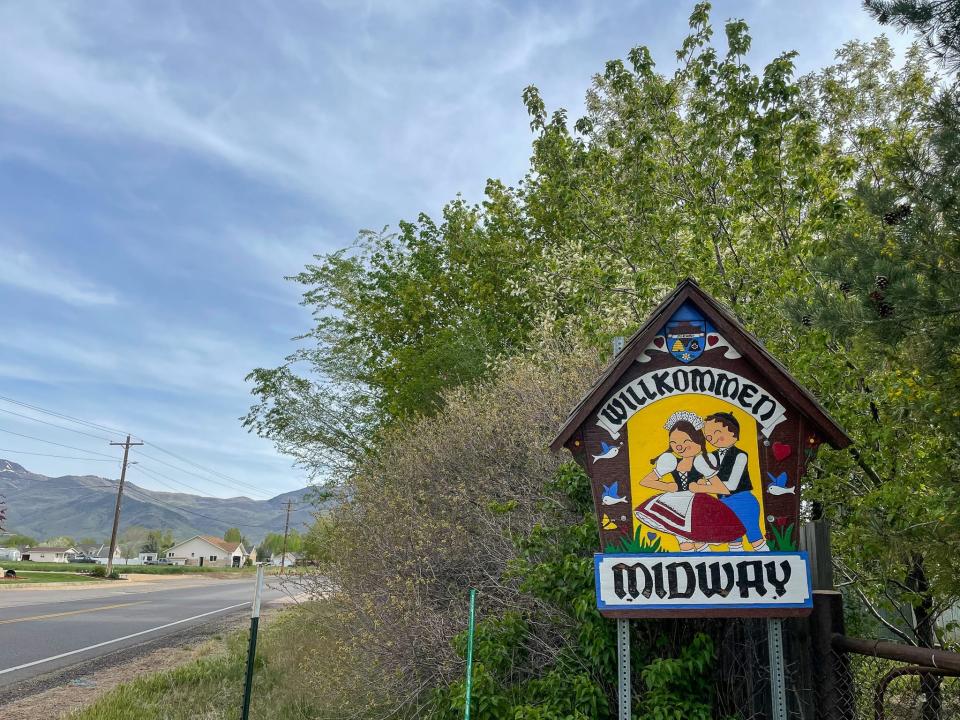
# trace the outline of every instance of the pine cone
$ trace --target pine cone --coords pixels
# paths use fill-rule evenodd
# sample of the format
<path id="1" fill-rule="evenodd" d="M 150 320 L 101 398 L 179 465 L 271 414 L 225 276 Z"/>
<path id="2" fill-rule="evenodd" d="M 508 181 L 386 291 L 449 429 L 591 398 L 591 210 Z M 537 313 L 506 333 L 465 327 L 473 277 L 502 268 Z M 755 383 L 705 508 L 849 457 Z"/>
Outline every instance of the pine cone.
<path id="1" fill-rule="evenodd" d="M 869 298 L 873 303 L 878 304 L 882 302 L 885 298 L 884 293 L 879 290 L 875 290 L 869 294 Z"/>
<path id="2" fill-rule="evenodd" d="M 801 318 L 801 324 L 806 327 L 811 327 L 813 323 L 812 317 L 809 315 L 803 315 Z"/>
<path id="3" fill-rule="evenodd" d="M 880 302 L 878 306 L 878 313 L 881 318 L 890 318 L 894 313 L 894 309 L 892 305 L 886 302 Z"/>
<path id="4" fill-rule="evenodd" d="M 840 283 L 839 290 L 845 295 L 849 294 L 852 289 L 852 285 L 849 281 L 845 281 Z"/>
<path id="5" fill-rule="evenodd" d="M 875 283 L 876 287 L 880 290 L 885 290 L 889 284 L 889 280 L 887 276 L 881 275 L 877 275 L 875 279 Z"/>

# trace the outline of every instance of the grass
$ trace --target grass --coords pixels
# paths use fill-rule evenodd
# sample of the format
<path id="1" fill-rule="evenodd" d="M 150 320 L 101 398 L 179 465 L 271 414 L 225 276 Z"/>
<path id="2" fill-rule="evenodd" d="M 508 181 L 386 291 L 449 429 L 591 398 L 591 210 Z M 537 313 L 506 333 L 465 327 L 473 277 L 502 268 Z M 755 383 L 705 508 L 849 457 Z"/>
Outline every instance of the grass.
<path id="1" fill-rule="evenodd" d="M 203 656 L 177 668 L 142 677 L 117 687 L 103 695 L 91 705 L 68 716 L 72 720 L 234 720 L 240 716 L 248 632 L 243 629 L 204 647 Z M 304 679 L 304 669 L 297 666 L 304 660 L 305 643 L 309 643 L 310 633 L 303 632 L 311 611 L 300 606 L 262 619 L 260 631 L 250 718 L 278 720 L 303 720 L 319 715 L 319 709 L 311 704 Z"/>
<path id="2" fill-rule="evenodd" d="M 114 565 L 115 569 L 122 573 L 136 573 L 164 575 L 169 574 L 181 574 L 223 572 L 241 573 L 255 570 L 255 568 L 229 568 L 206 566 L 140 565 Z M 47 563 L 28 561 L 0 561 L 0 565 L 4 570 L 9 569 L 53 573 L 77 573 L 88 572 L 97 565 L 93 563 Z"/>
<path id="3" fill-rule="evenodd" d="M 52 582 L 61 583 L 98 581 L 98 579 L 90 576 L 76 573 L 60 572 L 42 572 L 18 571 L 18 577 L 15 579 L 6 579 L 0 580 L 0 587 L 7 585 L 14 585 L 34 583 L 45 583 Z"/>

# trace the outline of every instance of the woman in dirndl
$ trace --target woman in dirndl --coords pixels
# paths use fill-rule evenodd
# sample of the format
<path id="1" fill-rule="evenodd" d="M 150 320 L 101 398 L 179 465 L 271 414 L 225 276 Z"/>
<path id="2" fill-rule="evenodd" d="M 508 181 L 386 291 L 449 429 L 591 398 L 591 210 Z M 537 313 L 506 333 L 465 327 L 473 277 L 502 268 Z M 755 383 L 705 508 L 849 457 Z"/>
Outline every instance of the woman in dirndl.
<path id="1" fill-rule="evenodd" d="M 637 518 L 652 529 L 673 535 L 677 538 L 681 552 L 705 551 L 710 544 L 728 543 L 742 537 L 745 531 L 741 522 L 733 512 L 715 496 L 730 493 L 717 475 L 718 468 L 706 451 L 706 442 L 702 430 L 705 422 L 694 412 L 680 411 L 673 414 L 664 426 L 670 436 L 668 450 L 651 461 L 653 468 L 640 482 L 640 486 L 663 491 L 642 503 L 635 510 Z"/>

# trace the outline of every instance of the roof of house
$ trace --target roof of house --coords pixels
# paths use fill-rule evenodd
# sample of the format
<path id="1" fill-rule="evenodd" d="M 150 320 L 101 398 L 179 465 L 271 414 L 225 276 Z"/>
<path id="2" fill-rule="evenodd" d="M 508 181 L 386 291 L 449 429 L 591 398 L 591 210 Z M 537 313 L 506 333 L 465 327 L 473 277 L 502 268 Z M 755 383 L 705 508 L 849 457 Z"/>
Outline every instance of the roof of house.
<path id="1" fill-rule="evenodd" d="M 99 547 L 93 555 L 93 557 L 100 558 L 108 558 L 110 554 L 109 549 L 109 545 L 104 544 Z M 120 554 L 120 549 L 115 547 L 114 554 L 115 557 Z"/>
<path id="2" fill-rule="evenodd" d="M 75 549 L 71 547 L 69 547 L 36 546 L 38 547 L 31 547 L 26 549 L 30 552 L 45 552 L 64 553 Z"/>
<path id="3" fill-rule="evenodd" d="M 239 549 L 244 553 L 247 553 L 241 542 L 237 542 L 227 541 L 214 536 L 204 535 L 196 535 L 173 546 L 174 548 L 196 539 L 198 539 L 225 551 L 231 553 L 235 552 Z"/>
<path id="4" fill-rule="evenodd" d="M 833 447 L 840 449 L 847 447 L 851 441 L 843 430 L 820 405 L 814 397 L 793 378 L 783 365 L 768 352 L 757 338 L 744 329 L 727 308 L 703 291 L 694 280 L 688 278 L 680 283 L 672 293 L 655 309 L 647 321 L 627 342 L 623 350 L 613 358 L 609 365 L 570 414 L 550 446 L 554 452 L 562 448 L 599 403 L 684 302 L 690 301 L 710 318 L 720 332 L 735 345 L 738 350 L 763 373 L 777 382 L 800 412 L 807 416 Z"/>

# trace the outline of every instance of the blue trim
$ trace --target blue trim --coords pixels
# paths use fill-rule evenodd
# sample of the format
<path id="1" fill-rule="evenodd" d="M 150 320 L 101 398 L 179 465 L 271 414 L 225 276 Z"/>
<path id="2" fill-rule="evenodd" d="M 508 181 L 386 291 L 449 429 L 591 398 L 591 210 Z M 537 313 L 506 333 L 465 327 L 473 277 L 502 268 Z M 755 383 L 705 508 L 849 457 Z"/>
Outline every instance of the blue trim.
<path id="1" fill-rule="evenodd" d="M 680 558 L 690 561 L 698 561 L 721 557 L 741 558 L 746 555 L 753 556 L 761 553 L 720 551 L 716 552 L 692 553 L 594 553 L 595 587 L 598 610 L 626 610 L 641 609 L 645 611 L 699 609 L 721 610 L 726 609 L 777 609 L 812 608 L 812 581 L 807 551 L 784 552 L 780 551 L 762 552 L 764 557 L 778 557 L 789 556 L 802 558 L 806 567 L 808 593 L 806 602 L 800 603 L 738 603 L 694 604 L 609 604 L 601 601 L 600 584 L 600 565 L 604 559 L 611 558 L 663 559 Z"/>

